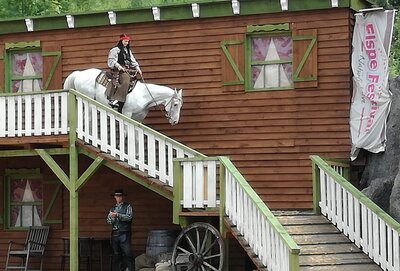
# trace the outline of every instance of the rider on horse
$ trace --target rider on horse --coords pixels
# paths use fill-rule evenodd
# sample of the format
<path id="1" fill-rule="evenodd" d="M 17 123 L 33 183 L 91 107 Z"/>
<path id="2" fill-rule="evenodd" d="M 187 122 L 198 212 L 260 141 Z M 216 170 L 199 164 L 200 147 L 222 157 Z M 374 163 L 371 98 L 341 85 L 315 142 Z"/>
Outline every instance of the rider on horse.
<path id="1" fill-rule="evenodd" d="M 142 76 L 142 72 L 140 68 L 138 63 L 132 53 L 130 49 L 130 39 L 128 35 L 122 34 L 120 37 L 118 44 L 109 51 L 108 60 L 108 66 L 111 68 L 113 77 L 112 83 L 108 85 L 105 93 L 110 102 L 109 101 L 110 106 L 118 108 L 118 112 L 122 113 L 122 109 L 126 100 L 126 97 L 130 88 L 131 75 L 133 69 L 136 75 L 136 71 Z"/>

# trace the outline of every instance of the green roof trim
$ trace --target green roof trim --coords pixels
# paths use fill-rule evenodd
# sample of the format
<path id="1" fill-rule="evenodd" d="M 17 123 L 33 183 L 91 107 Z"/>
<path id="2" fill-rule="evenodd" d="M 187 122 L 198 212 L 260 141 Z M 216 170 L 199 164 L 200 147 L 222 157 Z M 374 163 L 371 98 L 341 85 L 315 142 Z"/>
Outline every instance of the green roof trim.
<path id="1" fill-rule="evenodd" d="M 191 0 L 141 0 L 136 8 L 129 9 L 113 10 L 116 15 L 116 24 L 122 24 L 146 22 L 150 22 L 155 20 L 153 14 L 152 7 L 158 7 L 160 10 L 160 21 L 191 19 L 199 19 L 193 17 L 192 10 L 192 3 L 198 4 L 200 8 L 200 18 L 207 18 L 233 16 L 249 15 L 311 10 L 322 9 L 335 9 L 336 7 L 332 7 L 332 0 L 287 0 L 287 9 L 281 6 L 281 0 L 239 0 L 240 10 L 239 15 L 233 13 L 231 0 L 201 0 L 197 1 Z M 38 31 L 61 29 L 69 29 L 66 16 L 71 14 L 74 18 L 74 28 L 102 26 L 110 25 L 108 11 L 97 11 L 95 12 L 85 13 L 65 14 L 52 16 L 30 17 L 25 19 L 31 19 L 33 23 L 33 32 Z M 0 34 L 28 32 L 24 17 L 23 18 L 0 20 Z M 372 6 L 372 0 L 338 0 L 338 7 L 341 8 L 350 8 L 357 11 L 364 8 L 368 8 Z"/>

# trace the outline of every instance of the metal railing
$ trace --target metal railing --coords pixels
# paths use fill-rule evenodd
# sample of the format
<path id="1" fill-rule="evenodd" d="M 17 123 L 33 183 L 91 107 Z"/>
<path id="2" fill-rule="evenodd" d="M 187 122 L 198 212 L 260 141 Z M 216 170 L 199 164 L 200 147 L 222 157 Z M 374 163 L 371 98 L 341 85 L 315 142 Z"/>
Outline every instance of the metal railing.
<path id="1" fill-rule="evenodd" d="M 345 167 L 339 165 L 331 166 L 329 162 L 318 156 L 311 156 L 313 167 L 314 209 L 317 213 L 321 213 L 325 216 L 357 246 L 363 250 L 374 262 L 381 266 L 382 270 L 396 271 L 400 270 L 400 249 L 399 242 L 400 224 L 391 217 L 343 177 L 340 173 L 345 171 Z"/>

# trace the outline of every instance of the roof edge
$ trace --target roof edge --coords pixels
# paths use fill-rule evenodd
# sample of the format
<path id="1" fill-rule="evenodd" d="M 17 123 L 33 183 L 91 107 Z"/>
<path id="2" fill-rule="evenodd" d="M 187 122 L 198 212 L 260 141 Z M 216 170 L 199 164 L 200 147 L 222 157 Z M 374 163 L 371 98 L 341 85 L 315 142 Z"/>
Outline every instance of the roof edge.
<path id="1" fill-rule="evenodd" d="M 0 20 L 0 35 L 4 34 L 28 32 L 85 27 L 103 26 L 156 21 L 165 21 L 189 19 L 221 17 L 244 15 L 249 15 L 312 10 L 342 8 L 349 8 L 357 11 L 363 8 L 367 8 L 372 6 L 372 0 L 307 0 L 306 6 L 303 0 L 275 0 L 271 1 L 259 0 L 199 0 L 194 3 L 194 0 L 182 0 L 186 3 L 177 3 L 154 6 L 106 11 L 100 11 L 85 13 L 62 14 L 53 16 L 46 16 Z"/>

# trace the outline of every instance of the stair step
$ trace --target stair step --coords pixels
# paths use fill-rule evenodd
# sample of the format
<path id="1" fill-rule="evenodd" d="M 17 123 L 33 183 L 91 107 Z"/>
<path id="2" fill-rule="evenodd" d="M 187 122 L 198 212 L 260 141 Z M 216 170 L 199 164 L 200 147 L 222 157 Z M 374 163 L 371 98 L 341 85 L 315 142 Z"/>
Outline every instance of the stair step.
<path id="1" fill-rule="evenodd" d="M 324 217 L 316 215 L 309 215 L 305 216 L 277 216 L 277 217 L 281 224 L 285 226 L 288 225 L 311 225 L 328 224 L 332 224 L 331 222 Z"/>
<path id="2" fill-rule="evenodd" d="M 302 266 L 300 267 L 300 271 L 383 271 L 380 267 L 373 263 L 369 263 L 371 264 L 349 264 L 337 265 L 331 266 L 333 265 L 321 266 Z"/>
<path id="3" fill-rule="evenodd" d="M 338 232 L 339 233 L 329 234 L 306 234 L 292 235 L 292 237 L 296 243 L 300 246 L 306 244 L 320 245 L 321 244 L 336 244 L 340 243 L 345 244 L 345 243 L 350 244 L 352 243 L 346 236 Z"/>
<path id="4" fill-rule="evenodd" d="M 299 245 L 300 247 L 300 255 L 310 255 L 327 254 L 331 254 L 352 253 L 362 253 L 362 251 L 355 245 L 351 243 L 338 244 L 336 243 L 334 244 L 324 244 L 314 245 L 316 244 Z"/>
<path id="5" fill-rule="evenodd" d="M 372 260 L 368 256 L 363 253 L 344 253 L 340 254 L 317 255 L 302 255 L 300 258 L 300 266 L 318 266 L 323 265 L 321 266 L 328 265 L 354 264 L 372 263 Z"/>
<path id="6" fill-rule="evenodd" d="M 288 233 L 292 235 L 301 234 L 327 234 L 338 233 L 340 232 L 334 225 L 330 224 L 318 224 L 316 225 L 285 225 L 284 227 Z"/>

